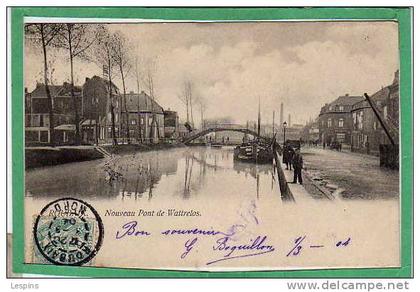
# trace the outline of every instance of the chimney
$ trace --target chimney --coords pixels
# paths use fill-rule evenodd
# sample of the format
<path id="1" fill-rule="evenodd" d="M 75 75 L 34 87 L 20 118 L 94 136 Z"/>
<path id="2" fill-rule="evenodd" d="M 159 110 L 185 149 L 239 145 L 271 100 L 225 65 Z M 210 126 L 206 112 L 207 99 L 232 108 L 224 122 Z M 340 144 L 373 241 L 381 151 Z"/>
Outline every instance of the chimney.
<path id="1" fill-rule="evenodd" d="M 288 124 L 290 128 L 292 124 L 291 123 L 291 116 L 289 113 L 288 118 Z"/>
<path id="2" fill-rule="evenodd" d="M 28 88 L 26 86 L 24 89 L 25 94 L 29 93 L 28 92 Z"/>
<path id="3" fill-rule="evenodd" d="M 284 121 L 284 110 L 283 103 L 281 103 L 280 112 L 280 125 L 282 125 Z"/>
<path id="4" fill-rule="evenodd" d="M 346 92 L 345 96 L 349 96 L 348 92 L 347 94 Z"/>
<path id="5" fill-rule="evenodd" d="M 399 70 L 396 70 L 394 74 L 394 77 L 393 84 L 395 84 L 399 82 Z"/>
<path id="6" fill-rule="evenodd" d="M 89 77 L 86 77 L 85 80 L 85 82 L 88 82 L 90 80 Z"/>

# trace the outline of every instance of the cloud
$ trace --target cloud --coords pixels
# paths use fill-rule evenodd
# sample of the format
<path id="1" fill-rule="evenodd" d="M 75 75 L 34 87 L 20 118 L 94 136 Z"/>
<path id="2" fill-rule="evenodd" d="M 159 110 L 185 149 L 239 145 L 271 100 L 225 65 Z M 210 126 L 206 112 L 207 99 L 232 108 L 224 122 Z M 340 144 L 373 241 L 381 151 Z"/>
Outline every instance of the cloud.
<path id="1" fill-rule="evenodd" d="M 286 23 L 279 22 L 259 24 L 176 24 L 130 25 L 117 27 L 132 41 L 137 52 L 144 56 L 158 56 L 158 67 L 156 78 L 157 98 L 163 107 L 178 110 L 183 119 L 185 111 L 184 106 L 177 97 L 182 91 L 183 82 L 188 79 L 193 82 L 196 96 L 204 98 L 207 104 L 206 117 L 212 118 L 230 116 L 240 122 L 256 118 L 259 98 L 264 116 L 263 121 L 271 120 L 273 110 L 277 111 L 277 118 L 281 102 L 284 102 L 286 115 L 290 112 L 293 121 L 301 123 L 318 114 L 321 106 L 346 93 L 357 95 L 366 92 L 372 93 L 391 82 L 395 71 L 398 67 L 398 27 L 394 22 Z M 33 53 L 28 54 L 25 62 L 26 84 L 30 86 L 35 71 L 42 69 L 40 61 Z M 95 64 L 83 64 L 79 62 L 77 78 L 81 83 L 86 76 L 102 73 Z M 56 73 L 57 79 L 64 79 L 68 76 L 66 62 L 58 59 Z M 135 78 L 131 77 L 128 81 L 129 90 L 135 89 Z M 196 104 L 195 117 L 200 115 Z"/>

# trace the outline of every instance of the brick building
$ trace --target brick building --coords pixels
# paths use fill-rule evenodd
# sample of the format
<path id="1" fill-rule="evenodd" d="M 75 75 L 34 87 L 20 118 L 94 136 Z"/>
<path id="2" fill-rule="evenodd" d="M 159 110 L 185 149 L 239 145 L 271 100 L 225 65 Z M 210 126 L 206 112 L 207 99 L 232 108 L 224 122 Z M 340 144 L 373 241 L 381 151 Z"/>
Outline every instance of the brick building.
<path id="1" fill-rule="evenodd" d="M 353 151 L 376 154 L 379 154 L 379 145 L 384 144 L 390 144 L 389 138 L 386 135 L 378 119 L 367 101 L 363 100 L 353 105 L 352 112 L 353 123 L 351 144 Z M 394 79 L 391 85 L 382 88 L 372 95 L 371 99 L 376 105 L 381 115 L 390 127 L 391 133 L 398 144 L 399 112 L 399 72 L 396 70 Z"/>
<path id="2" fill-rule="evenodd" d="M 318 142 L 319 140 L 319 125 L 318 118 L 314 121 L 309 121 L 303 128 L 301 132 L 301 139 L 306 143 L 311 143 Z"/>
<path id="3" fill-rule="evenodd" d="M 25 90 L 25 142 L 27 145 L 34 144 L 47 144 L 51 142 L 50 123 L 50 118 L 48 108 L 48 101 L 45 84 L 37 83 L 36 88 L 30 93 Z M 55 144 L 70 144 L 74 142 L 75 135 L 74 112 L 74 101 L 71 95 L 71 87 L 69 83 L 64 82 L 63 85 L 49 85 L 53 108 Z M 81 87 L 75 85 L 74 92 L 79 114 L 81 111 Z"/>
<path id="4" fill-rule="evenodd" d="M 324 105 L 321 109 L 318 120 L 319 124 L 319 137 L 320 143 L 325 143 L 328 145 L 333 142 L 338 142 L 347 144 L 351 144 L 351 132 L 353 128 L 353 123 L 351 111 L 354 104 L 363 100 L 363 96 L 351 96 L 347 94 L 339 97 L 331 103 Z"/>
<path id="5" fill-rule="evenodd" d="M 126 94 L 126 98 L 128 117 L 130 136 L 130 140 L 139 141 L 141 136 L 141 142 L 156 142 L 165 137 L 164 120 L 164 110 L 159 104 L 143 91 L 139 95 L 132 92 Z M 123 106 L 121 112 L 121 130 L 123 137 L 126 137 L 126 115 L 125 106 Z M 153 115 L 155 115 L 155 124 L 153 124 Z"/>
<path id="6" fill-rule="evenodd" d="M 172 111 L 169 109 L 164 111 L 164 134 L 165 138 L 178 138 L 179 136 L 179 117 L 177 112 L 176 111 Z"/>
<path id="7" fill-rule="evenodd" d="M 115 134 L 118 140 L 120 137 L 120 95 L 118 87 L 112 83 L 110 88 L 109 81 L 98 76 L 94 76 L 91 78 L 86 78 L 85 82 L 82 88 L 83 93 L 82 112 L 81 116 L 84 117 L 81 124 L 82 140 L 86 143 L 112 143 L 112 127 L 111 106 L 111 102 L 114 109 L 115 121 Z M 110 101 L 109 94 L 110 89 L 111 91 L 111 99 Z"/>

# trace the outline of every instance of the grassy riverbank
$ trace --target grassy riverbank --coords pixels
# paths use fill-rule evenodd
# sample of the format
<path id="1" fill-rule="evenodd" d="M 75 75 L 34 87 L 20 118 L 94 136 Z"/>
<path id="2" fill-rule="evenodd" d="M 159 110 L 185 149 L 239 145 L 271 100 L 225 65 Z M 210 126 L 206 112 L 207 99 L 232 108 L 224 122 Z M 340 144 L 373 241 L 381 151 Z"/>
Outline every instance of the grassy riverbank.
<path id="1" fill-rule="evenodd" d="M 45 146 L 41 147 L 25 147 L 25 168 L 34 168 L 44 166 L 50 166 L 79 161 L 84 161 L 97 159 L 105 157 L 102 153 L 98 151 L 92 146 L 64 146 L 56 147 Z"/>
<path id="2" fill-rule="evenodd" d="M 187 147 L 183 144 L 173 144 L 163 143 L 160 143 L 156 144 L 121 144 L 113 146 L 114 145 L 106 145 L 100 146 L 111 154 L 122 154 L 138 152 L 142 152 L 159 150 L 176 148 L 181 147 Z"/>
<path id="3" fill-rule="evenodd" d="M 104 153 L 100 151 L 93 145 L 85 145 L 81 146 L 63 146 L 55 147 L 47 146 L 25 147 L 25 166 L 27 169 L 45 166 L 50 166 L 68 163 L 104 158 Z M 174 144 L 160 143 L 158 144 L 120 144 L 115 146 L 111 145 L 102 145 L 101 148 L 112 154 L 121 154 L 150 151 L 168 149 L 186 146 L 182 144 Z"/>

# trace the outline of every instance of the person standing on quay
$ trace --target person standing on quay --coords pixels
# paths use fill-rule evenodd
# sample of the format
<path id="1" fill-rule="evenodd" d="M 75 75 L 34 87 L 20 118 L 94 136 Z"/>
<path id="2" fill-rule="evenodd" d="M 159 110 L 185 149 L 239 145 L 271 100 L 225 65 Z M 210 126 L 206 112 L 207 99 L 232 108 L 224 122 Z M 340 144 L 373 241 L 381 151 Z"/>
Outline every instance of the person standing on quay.
<path id="1" fill-rule="evenodd" d="M 292 170 L 292 161 L 294 153 L 294 151 L 292 147 L 290 145 L 286 144 L 283 151 L 283 163 L 287 164 L 286 165 L 286 169 L 288 170 Z"/>
<path id="2" fill-rule="evenodd" d="M 300 150 L 301 149 L 297 148 L 294 154 L 292 159 L 292 163 L 294 171 L 294 179 L 292 183 L 297 183 L 298 180 L 300 184 L 303 184 L 302 176 L 303 160 L 301 153 L 300 155 Z"/>

